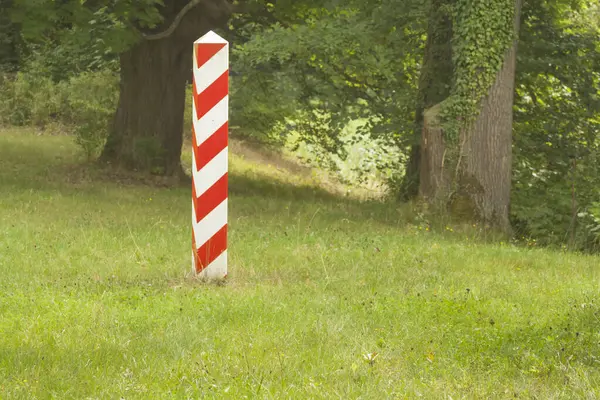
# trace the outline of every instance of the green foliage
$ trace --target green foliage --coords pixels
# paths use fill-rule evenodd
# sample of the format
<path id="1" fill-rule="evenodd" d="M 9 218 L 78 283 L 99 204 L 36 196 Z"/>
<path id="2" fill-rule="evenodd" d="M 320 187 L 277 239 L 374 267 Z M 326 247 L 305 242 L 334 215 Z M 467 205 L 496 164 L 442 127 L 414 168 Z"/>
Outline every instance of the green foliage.
<path id="1" fill-rule="evenodd" d="M 27 54 L 21 64 L 20 70 L 48 78 L 55 82 L 59 82 L 67 80 L 71 77 L 88 72 L 103 72 L 109 70 L 116 73 L 119 69 L 118 56 L 110 51 L 103 50 L 96 41 L 74 42 L 68 39 L 53 41 L 49 40 L 42 43 L 29 43 L 25 46 Z"/>
<path id="2" fill-rule="evenodd" d="M 233 79 L 234 92 L 232 98 L 232 119 L 245 130 L 251 129 L 259 136 L 267 137 L 269 141 L 283 142 L 292 130 L 294 137 L 312 149 L 310 158 L 313 163 L 335 170 L 348 155 L 347 142 L 368 140 L 402 149 L 407 145 L 413 128 L 414 106 L 419 70 L 420 49 L 424 41 L 423 9 L 427 6 L 422 2 L 381 1 L 337 6 L 331 4 L 312 12 L 302 21 L 275 23 L 258 30 L 241 45 L 235 47 L 232 55 L 233 65 L 241 76 Z M 354 138 L 349 138 L 347 127 L 360 120 L 359 129 L 351 129 Z M 401 172 L 401 157 L 397 157 L 392 167 Z M 357 176 L 366 176 L 369 169 L 356 165 L 351 167 L 363 171 Z M 381 164 L 382 169 L 388 169 L 392 165 L 387 161 Z"/>
<path id="3" fill-rule="evenodd" d="M 512 211 L 514 224 L 519 235 L 529 237 L 544 245 L 567 246 L 579 250 L 598 250 L 598 245 L 594 206 L 600 199 L 600 77 L 596 71 L 600 71 L 600 19 L 590 20 L 598 6 L 590 2 L 582 2 L 576 7 L 566 2 L 529 1 L 525 3 L 519 48 L 520 54 L 517 70 L 517 87 L 515 103 L 513 188 Z"/>
<path id="4" fill-rule="evenodd" d="M 245 75 L 232 77 L 231 84 L 231 117 L 232 131 L 239 136 L 249 137 L 259 141 L 275 143 L 279 143 L 285 140 L 285 132 L 276 128 L 285 124 L 286 118 L 293 117 L 300 108 L 298 97 L 298 85 L 288 76 L 282 73 L 274 71 L 275 72 L 255 73 L 250 76 Z"/>
<path id="5" fill-rule="evenodd" d="M 586 227 L 588 229 L 597 245 L 600 247 L 600 201 L 596 202 L 593 202 L 589 208 L 589 212 L 590 222 Z"/>
<path id="6" fill-rule="evenodd" d="M 580 242 L 587 246 L 583 247 L 587 250 L 591 249 L 596 251 L 600 250 L 600 202 L 592 202 L 587 211 L 578 213 L 578 217 L 582 228 L 581 230 L 583 238 L 580 239 Z"/>
<path id="7" fill-rule="evenodd" d="M 67 91 L 65 95 L 67 107 L 62 110 L 62 115 L 66 123 L 73 127 L 76 142 L 84 151 L 89 159 L 97 155 L 103 146 L 108 135 L 109 125 L 116 109 L 118 97 L 118 77 L 109 70 L 97 73 L 84 73 L 70 79 L 62 88 Z"/>
<path id="8" fill-rule="evenodd" d="M 10 13 L 11 1 L 7 0 L 3 0 L 0 4 L 0 72 L 14 72 L 19 68 L 21 48 L 20 27 L 12 22 L 10 18 Z"/>
<path id="9" fill-rule="evenodd" d="M 326 1 L 310 10 L 299 2 L 279 2 L 264 9 L 259 6 L 254 15 L 234 15 L 227 36 L 236 44 L 232 49 L 231 111 L 232 133 L 279 146 L 285 143 L 307 163 L 333 171 L 344 180 L 354 184 L 401 175 L 403 158 L 402 150 L 408 143 L 414 120 L 414 101 L 419 73 L 419 50 L 424 44 L 424 11 L 427 5 L 420 1 L 350 2 L 344 5 Z"/>
<path id="10" fill-rule="evenodd" d="M 115 110 L 118 96 L 118 78 L 111 70 L 92 73 L 81 73 L 57 84 L 50 78 L 29 68 L 29 72 L 20 72 L 14 77 L 6 76 L 0 84 L 0 110 L 0 124 L 21 126 L 33 125 L 41 129 L 54 129 L 62 133 L 74 133 L 75 140 L 89 158 L 97 154 L 103 144 L 108 132 L 108 124 Z"/>
<path id="11" fill-rule="evenodd" d="M 4 75 L 0 87 L 0 123 L 6 125 L 14 125 L 21 126 L 30 124 L 43 128 L 49 123 L 55 120 L 60 111 L 63 100 L 62 96 L 63 92 L 57 89 L 57 85 L 49 78 L 39 75 L 22 72 L 20 72 L 15 75 Z"/>
<path id="12" fill-rule="evenodd" d="M 51 0 L 14 0 L 11 10 L 11 19 L 22 27 L 22 34 L 29 42 L 38 43 L 42 42 L 47 38 L 62 42 L 66 40 L 76 43 L 94 43 L 93 47 L 116 53 L 122 52 L 139 40 L 141 30 L 156 27 L 162 20 L 159 10 L 163 0 L 112 0 L 100 2 L 69 0 L 58 2 Z"/>

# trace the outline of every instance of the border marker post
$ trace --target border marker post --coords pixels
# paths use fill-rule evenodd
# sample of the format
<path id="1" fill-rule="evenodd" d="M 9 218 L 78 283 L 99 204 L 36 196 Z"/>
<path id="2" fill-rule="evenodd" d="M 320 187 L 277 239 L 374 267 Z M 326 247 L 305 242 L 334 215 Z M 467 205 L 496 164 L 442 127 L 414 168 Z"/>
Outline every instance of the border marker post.
<path id="1" fill-rule="evenodd" d="M 229 62 L 229 43 L 211 30 L 193 44 L 193 95 L 192 116 L 193 120 L 192 145 L 192 266 L 194 272 L 204 278 L 213 279 L 224 279 L 227 275 L 228 159 L 228 100 Z"/>

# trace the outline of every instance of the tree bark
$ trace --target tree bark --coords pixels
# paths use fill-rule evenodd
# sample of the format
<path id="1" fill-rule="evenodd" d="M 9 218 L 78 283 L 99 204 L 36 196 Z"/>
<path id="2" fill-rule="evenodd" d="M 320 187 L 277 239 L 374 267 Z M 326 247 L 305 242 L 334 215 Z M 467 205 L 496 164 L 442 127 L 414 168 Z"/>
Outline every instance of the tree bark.
<path id="1" fill-rule="evenodd" d="M 410 147 L 409 157 L 405 166 L 405 173 L 400 184 L 398 198 L 402 201 L 409 201 L 417 197 L 419 192 L 420 180 L 419 178 L 421 158 L 420 135 L 419 133 L 419 143 L 413 143 Z M 415 129 L 415 141 L 417 138 L 417 129 Z"/>
<path id="2" fill-rule="evenodd" d="M 423 65 L 419 82 L 419 94 L 415 117 L 415 139 L 420 139 L 412 145 L 400 194 L 403 200 L 409 200 L 416 197 L 420 194 L 427 196 L 431 193 L 434 177 L 430 173 L 439 175 L 440 171 L 435 166 L 440 160 L 444 151 L 438 147 L 443 144 L 442 131 L 432 126 L 431 122 L 425 119 L 426 111 L 447 98 L 450 94 L 453 71 L 451 38 L 452 40 L 452 22 L 450 16 L 445 13 L 444 9 L 452 6 L 455 0 L 432 0 L 430 7 Z M 431 112 L 427 115 L 433 116 Z"/>
<path id="3" fill-rule="evenodd" d="M 511 230 L 509 216 L 512 169 L 512 138 L 513 110 L 517 49 L 516 38 L 504 59 L 504 63 L 487 95 L 482 101 L 480 114 L 472 127 L 461 135 L 462 148 L 460 161 L 459 196 L 468 201 L 475 211 L 478 219 L 508 234 Z M 514 32 L 519 33 L 522 0 L 516 0 L 515 9 Z"/>
<path id="4" fill-rule="evenodd" d="M 439 119 L 440 105 L 439 103 L 424 112 L 423 124 L 420 148 L 421 152 L 420 161 L 420 176 L 419 195 L 424 199 L 430 202 L 438 202 L 444 200 L 443 195 L 448 193 L 452 178 L 444 164 L 447 149 L 443 134 L 443 129 Z"/>
<path id="5" fill-rule="evenodd" d="M 121 77 L 119 101 L 111 130 L 101 157 L 101 161 L 133 170 L 162 175 L 183 175 L 180 161 L 183 137 L 183 122 L 186 82 L 191 77 L 192 61 L 192 46 L 194 41 L 208 31 L 225 23 L 231 14 L 227 2 L 219 0 L 211 0 L 203 2 L 185 15 L 171 35 L 157 40 L 142 40 L 120 56 Z M 183 0 L 169 1 L 161 11 L 164 17 L 164 24 L 156 29 L 160 31 L 169 26 L 178 13 L 188 2 Z"/>
<path id="6" fill-rule="evenodd" d="M 445 11 L 454 5 L 455 0 L 433 0 L 431 5 L 423 73 L 420 78 L 421 103 L 417 112 L 421 119 L 417 122 L 421 135 L 419 165 L 419 179 L 418 194 L 427 199 L 434 199 L 448 184 L 445 174 L 444 167 L 445 144 L 443 136 L 443 131 L 438 116 L 440 108 L 440 103 L 450 95 L 454 69 L 452 57 L 452 46 L 451 42 L 453 32 L 452 21 Z"/>
<path id="7" fill-rule="evenodd" d="M 457 144 L 450 145 L 444 142 L 444 132 L 437 118 L 441 102 L 450 95 L 450 87 L 442 84 L 452 82 L 454 73 L 451 63 L 452 55 L 447 49 L 452 44 L 452 27 L 448 22 L 434 17 L 430 23 L 437 21 L 438 36 L 428 40 L 424 64 L 422 89 L 424 94 L 423 103 L 426 109 L 421 132 L 419 194 L 429 202 L 443 201 L 442 205 L 456 217 L 469 218 L 473 217 L 505 232 L 510 232 L 509 214 L 512 162 L 512 132 L 514 88 L 517 45 L 516 39 L 506 54 L 503 65 L 487 94 L 480 104 L 480 111 L 473 125 L 461 131 Z M 521 0 L 515 0 L 514 32 L 519 33 Z M 445 165 L 448 153 L 452 153 L 452 165 Z M 435 13 L 440 4 L 432 4 L 431 12 Z M 427 87 L 428 82 L 437 82 L 436 88 Z M 433 31 L 430 25 L 428 34 L 432 36 Z M 436 45 L 439 51 L 432 51 Z"/>

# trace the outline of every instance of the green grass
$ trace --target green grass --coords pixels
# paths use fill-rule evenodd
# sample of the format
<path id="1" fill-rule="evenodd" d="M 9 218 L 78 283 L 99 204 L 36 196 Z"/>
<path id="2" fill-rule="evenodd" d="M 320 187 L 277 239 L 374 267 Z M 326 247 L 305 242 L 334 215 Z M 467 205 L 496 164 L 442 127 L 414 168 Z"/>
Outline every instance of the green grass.
<path id="1" fill-rule="evenodd" d="M 45 137 L 15 131 L 0 134 L 0 399 L 33 399 L 266 398 L 270 399 L 505 398 L 597 398 L 600 394 L 599 258 L 468 240 L 467 234 L 439 234 L 417 228 L 407 208 L 342 199 L 304 183 L 305 179 L 232 155 L 230 219 L 230 275 L 225 286 L 202 284 L 190 276 L 190 190 L 137 183 L 88 167 L 69 137 Z M 365 361 L 364 355 L 377 352 L 374 362 Z"/>

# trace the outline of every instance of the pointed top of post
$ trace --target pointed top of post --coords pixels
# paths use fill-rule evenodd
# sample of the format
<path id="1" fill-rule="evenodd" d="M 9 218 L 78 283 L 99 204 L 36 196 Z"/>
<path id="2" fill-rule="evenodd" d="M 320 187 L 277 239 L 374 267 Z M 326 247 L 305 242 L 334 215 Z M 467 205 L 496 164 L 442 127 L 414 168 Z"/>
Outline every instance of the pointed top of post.
<path id="1" fill-rule="evenodd" d="M 195 41 L 196 44 L 221 44 L 225 45 L 229 43 L 223 38 L 214 32 L 213 31 L 209 31 L 204 35 L 202 37 Z"/>

